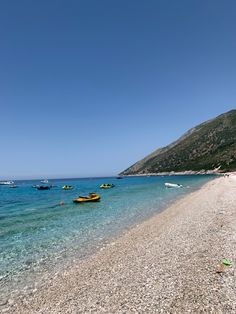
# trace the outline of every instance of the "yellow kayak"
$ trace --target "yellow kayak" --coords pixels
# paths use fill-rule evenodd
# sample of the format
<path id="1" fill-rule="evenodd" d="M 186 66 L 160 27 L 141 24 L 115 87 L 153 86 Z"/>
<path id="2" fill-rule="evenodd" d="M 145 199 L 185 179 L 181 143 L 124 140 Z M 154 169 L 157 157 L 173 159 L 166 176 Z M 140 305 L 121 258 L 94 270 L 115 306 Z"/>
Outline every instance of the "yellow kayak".
<path id="1" fill-rule="evenodd" d="M 114 186 L 114 184 L 103 184 L 99 186 L 101 187 L 99 188 L 107 189 L 115 187 Z"/>
<path id="2" fill-rule="evenodd" d="M 61 188 L 65 190 L 73 189 L 73 187 L 69 185 L 65 185 Z"/>
<path id="3" fill-rule="evenodd" d="M 72 201 L 75 203 L 91 202 L 101 201 L 100 200 L 100 196 L 98 194 L 94 193 L 90 193 L 88 197 L 84 196 L 80 196 Z"/>

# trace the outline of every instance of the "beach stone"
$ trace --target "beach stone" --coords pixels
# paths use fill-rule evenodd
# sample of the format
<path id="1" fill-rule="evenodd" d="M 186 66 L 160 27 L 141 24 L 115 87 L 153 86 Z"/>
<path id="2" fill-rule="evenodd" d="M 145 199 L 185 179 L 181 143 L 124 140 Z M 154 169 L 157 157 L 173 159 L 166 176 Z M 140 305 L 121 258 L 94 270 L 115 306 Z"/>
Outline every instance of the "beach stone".
<path id="1" fill-rule="evenodd" d="M 5 300 L 1 300 L 0 302 L 0 306 L 3 306 L 7 304 L 8 302 L 8 300 L 6 298 Z"/>

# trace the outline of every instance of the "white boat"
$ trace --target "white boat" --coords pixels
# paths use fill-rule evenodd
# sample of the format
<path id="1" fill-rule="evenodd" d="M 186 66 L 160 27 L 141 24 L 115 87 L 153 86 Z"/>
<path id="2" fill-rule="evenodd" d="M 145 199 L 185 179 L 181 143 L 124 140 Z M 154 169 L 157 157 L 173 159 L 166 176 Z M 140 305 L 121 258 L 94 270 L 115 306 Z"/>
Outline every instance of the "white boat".
<path id="1" fill-rule="evenodd" d="M 14 181 L 2 181 L 1 183 L 0 181 L 0 185 L 10 185 L 14 184 Z"/>
<path id="2" fill-rule="evenodd" d="M 184 186 L 180 184 L 169 183 L 165 183 L 165 186 L 168 188 L 181 188 Z"/>
<path id="3" fill-rule="evenodd" d="M 47 184 L 48 182 L 48 180 L 46 179 L 39 182 Z"/>

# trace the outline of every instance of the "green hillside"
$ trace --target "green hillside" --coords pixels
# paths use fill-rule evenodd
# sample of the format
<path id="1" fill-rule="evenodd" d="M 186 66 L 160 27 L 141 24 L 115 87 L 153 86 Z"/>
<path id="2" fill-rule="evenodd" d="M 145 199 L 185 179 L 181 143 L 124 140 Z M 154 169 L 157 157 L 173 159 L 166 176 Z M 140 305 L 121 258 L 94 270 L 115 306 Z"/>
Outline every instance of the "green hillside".
<path id="1" fill-rule="evenodd" d="M 123 175 L 139 174 L 152 173 L 169 172 L 173 171 L 177 172 L 188 171 L 213 170 L 217 168 L 221 171 L 231 171 L 236 170 L 236 110 L 232 110 L 211 120 L 205 122 L 195 127 L 182 136 L 180 139 L 166 147 L 157 150 L 140 161 L 136 163 L 121 173 Z"/>

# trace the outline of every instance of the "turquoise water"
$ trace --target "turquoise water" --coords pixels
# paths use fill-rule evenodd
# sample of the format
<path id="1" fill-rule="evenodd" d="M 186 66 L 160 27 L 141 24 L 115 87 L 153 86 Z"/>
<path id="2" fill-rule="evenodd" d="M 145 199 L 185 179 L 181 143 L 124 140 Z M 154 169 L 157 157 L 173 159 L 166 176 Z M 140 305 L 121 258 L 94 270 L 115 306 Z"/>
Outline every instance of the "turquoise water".
<path id="1" fill-rule="evenodd" d="M 58 261 L 75 256 L 82 257 L 95 250 L 102 244 L 131 226 L 136 224 L 154 214 L 159 212 L 172 201 L 179 197 L 196 189 L 204 183 L 213 178 L 212 176 L 170 176 L 166 177 L 131 177 L 120 180 L 113 178 L 108 178 L 52 180 L 48 183 L 55 185 L 51 190 L 40 191 L 31 187 L 40 182 L 34 181 L 17 181 L 18 188 L 12 189 L 7 186 L 0 186 L 0 279 L 5 280 L 12 278 L 18 274 L 30 269 L 34 270 L 46 265 L 54 264 Z M 73 204 L 72 200 L 79 195 L 86 195 L 90 192 L 98 192 L 101 197 L 100 203 Z M 181 183 L 185 186 L 181 189 L 168 189 L 163 186 L 165 182 Z M 102 190 L 98 187 L 103 183 L 112 183 L 116 185 L 113 189 Z M 62 190 L 62 186 L 66 184 L 74 186 L 73 190 Z M 66 204 L 62 206 L 59 205 L 62 200 Z"/>

